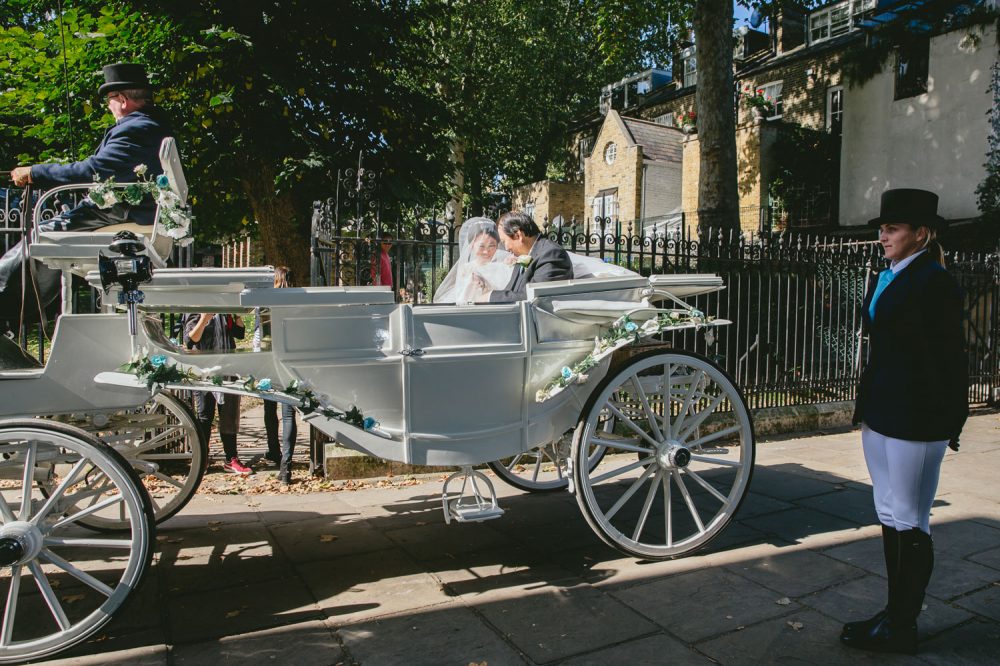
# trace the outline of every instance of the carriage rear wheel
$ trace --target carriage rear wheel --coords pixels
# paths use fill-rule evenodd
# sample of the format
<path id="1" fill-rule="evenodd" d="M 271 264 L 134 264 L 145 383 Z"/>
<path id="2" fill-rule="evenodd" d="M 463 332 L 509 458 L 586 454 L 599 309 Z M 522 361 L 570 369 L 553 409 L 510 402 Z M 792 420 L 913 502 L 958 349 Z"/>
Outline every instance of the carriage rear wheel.
<path id="1" fill-rule="evenodd" d="M 5 606 L 0 627 L 0 663 L 17 662 L 47 656 L 81 642 L 101 628 L 128 599 L 141 580 L 152 558 L 154 540 L 152 511 L 149 498 L 130 464 L 117 452 L 80 428 L 40 419 L 0 421 L 0 599 Z M 98 538 L 80 526 L 81 519 L 121 504 L 128 529 L 113 538 Z M 48 493 L 42 493 L 43 484 L 50 484 Z"/>
<path id="2" fill-rule="evenodd" d="M 568 463 L 574 430 L 570 430 L 558 440 L 532 449 L 525 453 L 521 453 L 511 457 L 487 463 L 491 470 L 505 482 L 519 489 L 535 493 L 563 490 L 568 486 L 570 476 Z M 603 447 L 593 447 L 590 465 L 596 465 L 604 453 Z"/>
<path id="3" fill-rule="evenodd" d="M 606 543 L 631 555 L 648 559 L 669 559 L 691 554 L 719 535 L 735 515 L 750 484 L 755 454 L 753 428 L 743 397 L 726 373 L 705 357 L 684 351 L 658 349 L 635 356 L 603 379 L 586 404 L 575 432 L 571 462 L 576 497 L 586 520 Z M 597 467 L 588 464 L 595 446 L 607 453 Z M 612 417 L 616 426 L 609 432 L 600 426 Z"/>

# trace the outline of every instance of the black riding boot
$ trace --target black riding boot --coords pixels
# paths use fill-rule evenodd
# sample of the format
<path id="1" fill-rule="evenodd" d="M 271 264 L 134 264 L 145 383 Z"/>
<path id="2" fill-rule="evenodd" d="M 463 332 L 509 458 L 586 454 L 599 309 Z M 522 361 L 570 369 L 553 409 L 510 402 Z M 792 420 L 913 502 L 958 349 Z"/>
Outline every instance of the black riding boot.
<path id="1" fill-rule="evenodd" d="M 898 533 L 895 529 L 883 524 L 882 529 L 883 549 L 887 576 L 888 598 L 891 600 L 898 585 L 899 561 L 898 548 L 899 541 Z M 869 635 L 889 614 L 889 608 L 888 604 L 875 615 L 867 620 L 851 622 L 844 625 L 840 638 L 843 643 L 848 644 Z"/>
<path id="2" fill-rule="evenodd" d="M 880 652 L 915 654 L 917 650 L 917 630 L 916 619 L 921 611 L 926 589 L 933 567 L 933 543 L 930 536 L 917 528 L 899 532 L 899 568 L 897 588 L 890 600 L 888 616 L 865 636 L 844 643 L 853 647 Z"/>

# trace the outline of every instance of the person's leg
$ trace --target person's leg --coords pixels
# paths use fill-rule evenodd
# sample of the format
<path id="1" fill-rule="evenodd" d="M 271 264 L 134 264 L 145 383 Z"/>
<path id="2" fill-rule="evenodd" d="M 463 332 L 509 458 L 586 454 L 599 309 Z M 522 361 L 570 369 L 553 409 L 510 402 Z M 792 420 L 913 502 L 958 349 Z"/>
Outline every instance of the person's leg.
<path id="1" fill-rule="evenodd" d="M 199 429 L 206 443 L 210 441 L 211 430 L 216 408 L 216 402 L 213 394 L 208 392 L 197 391 L 193 392 L 195 414 Z"/>
<path id="2" fill-rule="evenodd" d="M 240 414 L 239 410 L 240 396 L 228 394 L 223 397 L 223 401 L 218 405 L 219 417 L 219 431 L 224 449 L 226 461 L 231 463 L 235 458 L 238 462 L 237 439 Z"/>
<path id="3" fill-rule="evenodd" d="M 882 528 L 883 552 L 886 566 L 887 586 L 887 602 L 885 607 L 873 616 L 865 620 L 846 623 L 842 629 L 841 641 L 847 644 L 860 640 L 866 640 L 889 615 L 889 607 L 894 597 L 894 592 L 898 586 L 898 535 L 892 515 L 892 491 L 889 472 L 889 463 L 886 453 L 886 438 L 862 424 L 862 441 L 865 459 L 871 479 L 876 512 Z"/>
<path id="4" fill-rule="evenodd" d="M 279 480 L 286 483 L 290 483 L 291 479 L 291 465 L 294 448 L 297 437 L 296 413 L 294 407 L 290 405 L 282 404 L 282 441 L 281 460 L 279 476 Z"/>
<path id="5" fill-rule="evenodd" d="M 264 410 L 264 424 L 266 433 L 267 445 L 267 451 L 266 458 L 274 462 L 279 462 L 281 458 L 281 451 L 279 447 L 279 439 L 277 410 L 278 406 L 276 402 L 265 400 L 263 408 Z"/>

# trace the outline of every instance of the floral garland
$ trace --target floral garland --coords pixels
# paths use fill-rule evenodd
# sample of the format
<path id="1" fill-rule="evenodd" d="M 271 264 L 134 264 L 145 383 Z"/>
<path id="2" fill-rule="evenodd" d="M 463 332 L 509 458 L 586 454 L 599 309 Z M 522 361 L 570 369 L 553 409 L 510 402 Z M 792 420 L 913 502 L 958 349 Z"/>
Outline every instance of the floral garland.
<path id="1" fill-rule="evenodd" d="M 146 195 L 150 195 L 155 199 L 159 210 L 158 224 L 162 227 L 166 235 L 176 240 L 184 239 L 190 235 L 190 229 L 193 218 L 185 208 L 180 198 L 170 187 L 169 178 L 164 174 L 159 174 L 154 180 L 147 177 L 148 166 L 139 163 L 133 170 L 138 178 L 136 182 L 125 184 L 117 184 L 113 176 L 103 181 L 95 177 L 95 184 L 88 189 L 88 197 L 98 208 L 107 209 L 120 202 L 138 206 Z"/>
<path id="2" fill-rule="evenodd" d="M 367 417 L 355 406 L 351 406 L 346 412 L 338 411 L 331 406 L 325 396 L 315 393 L 307 383 L 292 379 L 282 390 L 277 389 L 270 378 L 256 378 L 252 375 L 228 383 L 230 386 L 263 396 L 267 394 L 284 395 L 298 400 L 298 408 L 304 415 L 316 412 L 327 418 L 337 420 L 366 431 L 384 434 L 378 430 L 380 423 L 371 417 Z M 221 387 L 227 384 L 224 376 L 218 373 L 218 366 L 200 372 L 169 363 L 166 355 L 148 355 L 144 349 L 141 354 L 121 366 L 121 370 L 135 375 L 146 382 L 147 389 L 152 391 L 154 387 L 172 383 L 192 383 L 198 381 L 205 381 Z"/>
<path id="3" fill-rule="evenodd" d="M 578 383 L 585 383 L 588 379 L 587 372 L 616 350 L 639 340 L 679 326 L 692 325 L 697 328 L 714 325 L 715 318 L 708 316 L 696 309 L 688 310 L 671 310 L 665 311 L 639 325 L 626 314 L 615 322 L 603 336 L 596 338 L 594 351 L 573 366 L 564 366 L 558 376 L 536 392 L 535 398 L 536 402 L 544 402 L 569 386 Z"/>

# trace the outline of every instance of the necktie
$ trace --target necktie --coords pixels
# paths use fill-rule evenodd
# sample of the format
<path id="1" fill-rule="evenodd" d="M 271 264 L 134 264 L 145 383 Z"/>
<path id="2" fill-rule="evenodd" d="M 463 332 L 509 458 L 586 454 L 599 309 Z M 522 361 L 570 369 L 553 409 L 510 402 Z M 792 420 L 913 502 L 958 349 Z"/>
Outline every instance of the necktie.
<path id="1" fill-rule="evenodd" d="M 894 278 L 895 274 L 892 270 L 887 268 L 880 273 L 877 285 L 869 307 L 869 314 L 871 319 L 875 318 L 876 303 L 882 293 Z"/>

